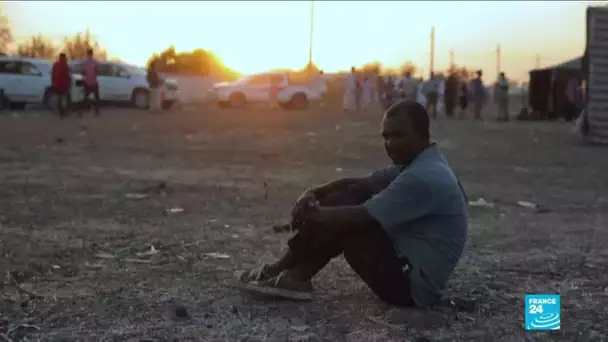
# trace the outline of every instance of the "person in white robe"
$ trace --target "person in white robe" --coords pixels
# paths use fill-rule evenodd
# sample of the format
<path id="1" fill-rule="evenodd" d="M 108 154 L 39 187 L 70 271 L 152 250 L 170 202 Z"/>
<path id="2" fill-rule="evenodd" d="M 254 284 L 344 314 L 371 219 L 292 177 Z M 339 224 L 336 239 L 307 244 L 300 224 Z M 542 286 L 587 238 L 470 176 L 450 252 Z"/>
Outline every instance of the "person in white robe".
<path id="1" fill-rule="evenodd" d="M 348 111 L 352 110 L 356 108 L 356 100 L 357 96 L 356 95 L 357 87 L 356 83 L 357 81 L 356 76 L 357 78 L 355 67 L 351 67 L 351 73 L 347 76 L 346 83 L 344 93 L 343 103 L 343 107 L 344 111 Z"/>
<path id="2" fill-rule="evenodd" d="M 367 77 L 365 77 L 363 82 L 362 91 L 362 104 L 364 108 L 368 107 L 372 104 L 374 95 L 373 88 L 371 80 Z"/>

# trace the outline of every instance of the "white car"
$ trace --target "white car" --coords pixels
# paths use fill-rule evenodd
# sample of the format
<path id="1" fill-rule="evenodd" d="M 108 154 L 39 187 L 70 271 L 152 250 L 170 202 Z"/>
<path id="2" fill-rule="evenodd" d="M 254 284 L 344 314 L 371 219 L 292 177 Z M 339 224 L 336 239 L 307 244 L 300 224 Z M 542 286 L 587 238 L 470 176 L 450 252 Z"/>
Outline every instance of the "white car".
<path id="1" fill-rule="evenodd" d="M 98 61 L 97 79 L 99 86 L 99 92 L 100 100 L 104 102 L 114 102 L 131 103 L 136 107 L 141 109 L 148 108 L 149 102 L 149 90 L 146 77 L 147 73 L 145 68 L 135 66 L 117 62 Z M 174 104 L 179 102 L 179 88 L 176 80 L 166 79 L 161 82 L 162 105 L 165 109 L 169 108 Z M 85 60 L 71 60 L 69 63 L 72 74 L 82 74 Z"/>
<path id="2" fill-rule="evenodd" d="M 47 60 L 21 57 L 7 56 L 0 56 L 0 88 L 5 98 L 11 106 L 16 109 L 24 109 L 27 104 L 40 104 L 46 101 L 49 97 L 51 86 L 51 80 L 52 62 Z M 74 86 L 72 87 L 71 94 L 72 101 L 78 101 L 82 99 L 82 93 L 77 85 L 80 76 L 74 76 Z"/>
<path id="3" fill-rule="evenodd" d="M 248 103 L 265 102 L 269 102 L 270 98 L 269 92 L 272 78 L 276 78 L 276 82 L 280 84 L 282 89 L 278 95 L 278 101 L 280 106 L 285 109 L 306 109 L 310 101 L 316 101 L 320 99 L 321 93 L 313 87 L 306 85 L 294 84 L 290 82 L 288 74 L 284 73 L 261 73 L 244 77 L 235 82 L 218 83 L 214 85 L 210 92 L 210 96 L 215 99 L 221 108 L 240 108 L 245 107 Z"/>

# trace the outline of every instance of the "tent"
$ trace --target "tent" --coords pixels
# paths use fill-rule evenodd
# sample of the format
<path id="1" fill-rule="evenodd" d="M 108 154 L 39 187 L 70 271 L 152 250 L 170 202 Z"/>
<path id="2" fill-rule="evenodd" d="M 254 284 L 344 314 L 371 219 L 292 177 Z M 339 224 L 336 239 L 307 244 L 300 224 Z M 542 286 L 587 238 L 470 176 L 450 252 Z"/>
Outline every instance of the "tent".
<path id="1" fill-rule="evenodd" d="M 583 78 L 582 61 L 583 57 L 577 57 L 549 67 L 532 70 L 529 73 L 530 78 L 529 89 L 529 104 L 533 111 L 538 112 L 541 118 L 550 118 L 555 119 L 559 117 L 565 117 L 572 120 L 573 113 L 567 113 L 564 104 L 566 100 L 565 89 L 569 81 L 574 80 L 580 83 Z"/>
<path id="2" fill-rule="evenodd" d="M 586 86 L 586 109 L 582 116 L 582 120 L 586 123 L 580 127 L 585 127 L 583 134 L 586 141 L 593 143 L 608 144 L 608 7 L 605 6 L 587 7 L 587 42 L 586 51 L 583 62 L 583 69 L 585 72 Z"/>

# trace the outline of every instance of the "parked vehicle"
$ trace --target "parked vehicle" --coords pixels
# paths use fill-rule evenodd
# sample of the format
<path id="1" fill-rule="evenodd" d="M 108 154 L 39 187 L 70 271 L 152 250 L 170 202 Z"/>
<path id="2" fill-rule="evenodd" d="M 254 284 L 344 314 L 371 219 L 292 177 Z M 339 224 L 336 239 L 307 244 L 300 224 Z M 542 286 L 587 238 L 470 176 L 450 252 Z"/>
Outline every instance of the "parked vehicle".
<path id="1" fill-rule="evenodd" d="M 312 87 L 308 84 L 296 84 L 291 82 L 287 73 L 261 73 L 244 77 L 235 82 L 217 83 L 210 91 L 210 96 L 215 99 L 221 108 L 240 108 L 245 107 L 248 103 L 265 102 L 269 102 L 270 98 L 269 91 L 270 91 L 271 79 L 275 78 L 280 85 L 281 90 L 278 94 L 278 102 L 282 109 L 306 109 L 311 101 L 315 101 L 319 100 L 321 96 L 320 92 Z"/>
<path id="2" fill-rule="evenodd" d="M 148 108 L 149 102 L 149 90 L 146 78 L 147 70 L 143 68 L 122 63 L 99 61 L 97 73 L 98 78 L 100 99 L 102 102 L 125 103 L 129 103 L 138 108 L 143 109 Z M 168 79 L 164 79 L 162 83 L 161 95 L 163 99 L 163 108 L 167 109 L 179 101 L 179 88 L 176 80 Z M 82 74 L 85 60 L 73 60 L 69 62 L 73 74 Z"/>
<path id="3" fill-rule="evenodd" d="M 52 62 L 47 60 L 10 56 L 0 56 L 0 89 L 3 94 L 2 99 L 2 107 L 10 107 L 17 110 L 24 109 L 29 104 L 40 104 L 46 101 L 51 91 L 51 80 Z M 75 76 L 73 86 L 71 93 L 72 101 L 77 101 L 81 99 L 83 94 L 78 88 L 79 76 Z"/>

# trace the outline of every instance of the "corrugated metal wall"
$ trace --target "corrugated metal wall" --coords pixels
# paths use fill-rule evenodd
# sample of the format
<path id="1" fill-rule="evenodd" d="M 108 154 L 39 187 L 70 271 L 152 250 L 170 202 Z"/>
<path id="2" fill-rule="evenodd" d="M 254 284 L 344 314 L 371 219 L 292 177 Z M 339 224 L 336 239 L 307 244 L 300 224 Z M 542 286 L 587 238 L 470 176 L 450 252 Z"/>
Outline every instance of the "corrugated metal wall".
<path id="1" fill-rule="evenodd" d="M 589 7 L 587 11 L 587 49 L 589 66 L 587 107 L 588 113 L 589 132 L 587 139 L 591 142 L 604 144 L 608 144 L 608 7 Z"/>

